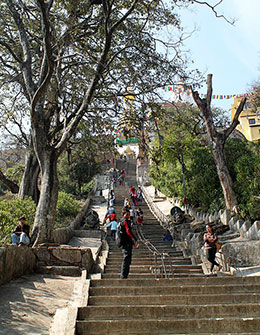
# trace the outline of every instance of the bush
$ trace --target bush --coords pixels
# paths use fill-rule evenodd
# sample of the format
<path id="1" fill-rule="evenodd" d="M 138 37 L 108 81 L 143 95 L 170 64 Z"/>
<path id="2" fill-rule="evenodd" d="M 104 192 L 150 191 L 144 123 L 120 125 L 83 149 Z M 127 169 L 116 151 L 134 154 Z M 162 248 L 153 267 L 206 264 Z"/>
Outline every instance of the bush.
<path id="1" fill-rule="evenodd" d="M 33 200 L 29 197 L 27 197 L 23 200 L 18 199 L 17 197 L 14 197 L 10 199 L 0 199 L 0 245 L 4 245 L 11 242 L 10 238 L 13 231 L 18 224 L 19 217 L 24 216 L 26 217 L 27 221 L 26 223 L 30 225 L 31 231 L 33 224 L 36 210 L 36 206 Z"/>
<path id="2" fill-rule="evenodd" d="M 81 194 L 84 195 L 88 195 L 93 189 L 95 184 L 94 180 L 91 180 L 89 183 L 85 184 L 81 187 Z"/>
<path id="3" fill-rule="evenodd" d="M 54 229 L 58 228 L 63 227 L 68 225 L 73 218 L 77 215 L 81 208 L 81 203 L 75 199 L 76 198 L 72 195 L 64 192 L 59 192 L 57 205 L 56 220 Z"/>

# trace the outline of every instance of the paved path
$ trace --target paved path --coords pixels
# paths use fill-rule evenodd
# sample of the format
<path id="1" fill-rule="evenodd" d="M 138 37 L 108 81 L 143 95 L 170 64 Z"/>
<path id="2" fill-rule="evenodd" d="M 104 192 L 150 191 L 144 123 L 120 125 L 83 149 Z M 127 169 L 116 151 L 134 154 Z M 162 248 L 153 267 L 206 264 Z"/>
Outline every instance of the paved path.
<path id="1" fill-rule="evenodd" d="M 69 302 L 76 282 L 79 278 L 61 276 L 39 275 L 27 275 L 0 286 L 0 335 L 12 335 L 25 334 L 30 335 L 39 334 L 43 335 L 48 334 L 48 330 L 50 326 L 56 309 L 67 306 Z M 82 238 L 78 237 L 77 239 L 72 239 L 70 245 L 90 247 L 94 255 L 100 245 L 100 240 L 93 238 Z M 93 205 L 92 207 L 99 215 L 100 221 L 103 222 L 107 209 L 107 202 Z M 168 215 L 172 206 L 168 200 L 165 199 L 160 201 L 156 201 L 157 206 L 162 210 L 164 214 Z M 153 185 L 145 188 L 153 199 L 154 193 Z M 104 190 L 102 195 L 107 199 L 108 190 Z"/>

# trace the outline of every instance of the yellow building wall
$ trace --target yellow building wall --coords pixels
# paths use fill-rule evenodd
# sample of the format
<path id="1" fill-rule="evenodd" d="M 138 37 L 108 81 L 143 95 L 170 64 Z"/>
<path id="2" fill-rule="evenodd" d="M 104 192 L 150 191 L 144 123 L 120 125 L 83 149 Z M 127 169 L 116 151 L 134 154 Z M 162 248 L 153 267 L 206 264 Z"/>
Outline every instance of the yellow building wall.
<path id="1" fill-rule="evenodd" d="M 242 112 L 239 117 L 239 120 L 240 124 L 235 128 L 238 130 L 250 141 L 254 141 L 256 142 L 260 140 L 260 112 L 258 116 L 257 111 L 249 107 L 246 107 Z M 235 113 L 240 102 L 243 98 L 244 97 L 235 97 L 234 99 L 234 103 L 231 107 L 231 121 L 233 120 Z"/>

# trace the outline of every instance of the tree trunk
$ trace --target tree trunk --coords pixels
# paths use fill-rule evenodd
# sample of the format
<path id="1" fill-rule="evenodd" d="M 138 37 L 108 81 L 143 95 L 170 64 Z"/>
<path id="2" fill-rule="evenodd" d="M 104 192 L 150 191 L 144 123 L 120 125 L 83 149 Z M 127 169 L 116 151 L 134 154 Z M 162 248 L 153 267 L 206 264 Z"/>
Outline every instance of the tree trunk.
<path id="1" fill-rule="evenodd" d="M 58 156 L 54 149 L 51 151 L 45 151 L 44 156 L 41 160 L 41 185 L 40 196 L 36 212 L 33 229 L 32 236 L 32 241 L 33 245 L 37 245 L 41 243 L 52 242 L 53 240 L 52 234 L 56 216 L 56 207 L 58 196 L 58 187 L 57 164 L 57 160 Z"/>
<path id="2" fill-rule="evenodd" d="M 25 196 L 30 196 L 36 204 L 38 204 L 40 192 L 38 188 L 38 179 L 40 171 L 40 169 L 38 161 L 34 153 L 30 150 L 26 153 L 25 168 L 18 195 L 20 199 L 24 199 Z"/>
<path id="3" fill-rule="evenodd" d="M 238 206 L 236 194 L 235 194 L 233 186 L 233 182 L 228 169 L 224 150 L 224 144 L 220 143 L 218 144 L 213 142 L 213 148 L 212 152 L 213 156 L 216 166 L 218 175 L 223 192 L 226 208 L 235 212 L 237 212 L 237 206 Z"/>
<path id="4" fill-rule="evenodd" d="M 242 100 L 237 110 L 233 121 L 229 128 L 222 132 L 218 132 L 214 124 L 213 117 L 211 109 L 212 87 L 212 76 L 210 73 L 207 77 L 207 92 L 206 99 L 201 99 L 198 93 L 193 91 L 192 92 L 193 97 L 203 117 L 206 124 L 208 136 L 212 144 L 212 152 L 213 156 L 216 166 L 218 175 L 222 188 L 225 201 L 226 208 L 235 212 L 236 214 L 238 211 L 238 204 L 236 195 L 234 191 L 232 179 L 229 172 L 226 161 L 224 150 L 224 146 L 226 141 L 228 137 L 232 132 L 235 128 L 238 123 L 238 118 L 244 107 L 246 99 Z"/>

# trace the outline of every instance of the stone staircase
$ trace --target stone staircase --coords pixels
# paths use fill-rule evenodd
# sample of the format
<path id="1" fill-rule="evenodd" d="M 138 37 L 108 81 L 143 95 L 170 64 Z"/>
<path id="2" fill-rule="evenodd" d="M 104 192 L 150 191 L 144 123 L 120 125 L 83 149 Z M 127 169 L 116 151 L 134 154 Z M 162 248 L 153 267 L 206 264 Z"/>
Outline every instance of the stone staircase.
<path id="1" fill-rule="evenodd" d="M 121 249 L 116 247 L 114 241 L 108 241 L 109 247 L 109 252 L 104 273 L 100 279 L 91 279 L 89 293 L 88 306 L 79 308 L 76 324 L 76 335 L 114 334 L 260 334 L 260 277 L 208 277 L 203 274 L 201 267 L 192 265 L 190 257 L 183 257 L 182 251 L 171 247 L 171 242 L 162 241 L 163 229 L 150 212 L 146 204 L 142 202 L 141 206 L 144 213 L 144 224 L 141 228 L 146 241 L 152 242 L 153 246 L 152 250 L 158 251 L 156 264 L 154 255 L 147 247 L 147 243 L 140 242 L 139 249 L 134 249 L 128 280 L 119 280 L 122 258 Z M 119 219 L 124 198 L 127 194 L 129 186 L 134 185 L 134 176 L 135 170 L 134 163 L 128 162 L 126 186 L 116 188 L 116 208 Z M 162 257 L 167 271 L 167 279 L 163 270 Z"/>

